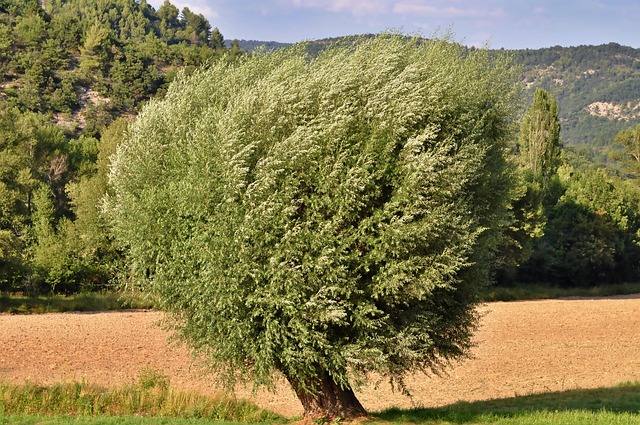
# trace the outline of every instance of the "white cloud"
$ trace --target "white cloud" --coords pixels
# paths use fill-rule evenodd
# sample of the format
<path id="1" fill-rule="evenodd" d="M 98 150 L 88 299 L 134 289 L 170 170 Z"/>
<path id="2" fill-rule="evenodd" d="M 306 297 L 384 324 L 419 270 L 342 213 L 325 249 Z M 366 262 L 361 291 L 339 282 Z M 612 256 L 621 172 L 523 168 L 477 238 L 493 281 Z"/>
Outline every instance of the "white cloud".
<path id="1" fill-rule="evenodd" d="M 382 14 L 389 11 L 394 2 L 393 0 L 292 0 L 293 7 L 302 8 L 319 9 L 337 13 L 346 12 L 356 15 L 363 15 Z"/>
<path id="2" fill-rule="evenodd" d="M 456 5 L 451 5 L 452 1 L 413 0 L 288 0 L 295 8 L 318 9 L 337 13 L 346 12 L 356 16 L 393 14 L 403 16 L 417 16 L 441 18 L 460 18 L 464 17 L 485 18 L 501 18 L 507 15 L 502 8 L 488 8 L 485 2 L 474 0 L 463 0 L 455 1 Z"/>
<path id="3" fill-rule="evenodd" d="M 416 15 L 437 18 L 502 18 L 508 15 L 502 8 L 489 9 L 482 7 L 475 6 L 463 7 L 445 6 L 441 7 L 435 6 L 424 1 L 416 0 L 396 3 L 393 8 L 393 13 L 400 15 Z"/>

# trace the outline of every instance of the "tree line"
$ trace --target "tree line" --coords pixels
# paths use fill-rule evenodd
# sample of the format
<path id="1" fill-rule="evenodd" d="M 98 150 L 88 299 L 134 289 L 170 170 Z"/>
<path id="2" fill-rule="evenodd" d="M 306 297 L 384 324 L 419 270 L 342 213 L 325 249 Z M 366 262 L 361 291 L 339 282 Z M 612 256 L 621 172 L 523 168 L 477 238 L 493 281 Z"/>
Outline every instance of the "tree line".
<path id="1" fill-rule="evenodd" d="M 542 283 L 568 287 L 601 285 L 638 281 L 640 269 L 640 194 L 636 178 L 621 179 L 605 168 L 578 161 L 567 151 L 562 148 L 557 104 L 553 96 L 543 89 L 537 89 L 532 102 L 521 120 L 517 142 L 512 149 L 511 156 L 516 184 L 512 200 L 512 219 L 506 228 L 503 249 L 503 260 L 498 269 L 498 282 L 505 285 L 521 282 Z M 640 126 L 619 132 L 615 141 L 625 151 L 619 158 L 619 167 L 625 170 L 626 176 L 638 172 L 637 150 L 640 145 Z"/>

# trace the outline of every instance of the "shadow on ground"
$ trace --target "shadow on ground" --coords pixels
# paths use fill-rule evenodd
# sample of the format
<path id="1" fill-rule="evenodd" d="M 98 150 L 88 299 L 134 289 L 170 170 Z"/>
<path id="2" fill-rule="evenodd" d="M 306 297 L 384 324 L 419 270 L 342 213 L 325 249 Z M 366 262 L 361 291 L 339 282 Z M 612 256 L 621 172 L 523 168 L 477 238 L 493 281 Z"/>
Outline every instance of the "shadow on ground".
<path id="1" fill-rule="evenodd" d="M 621 384 L 615 387 L 584 390 L 572 390 L 560 392 L 554 392 L 475 402 L 460 402 L 439 408 L 410 409 L 390 409 L 373 415 L 375 419 L 397 423 L 419 423 L 440 422 L 458 424 L 463 424 L 484 422 L 480 419 L 489 416 L 496 416 L 506 418 L 515 418 L 537 412 L 568 412 L 568 411 L 625 413 L 636 414 L 640 411 L 640 382 Z"/>

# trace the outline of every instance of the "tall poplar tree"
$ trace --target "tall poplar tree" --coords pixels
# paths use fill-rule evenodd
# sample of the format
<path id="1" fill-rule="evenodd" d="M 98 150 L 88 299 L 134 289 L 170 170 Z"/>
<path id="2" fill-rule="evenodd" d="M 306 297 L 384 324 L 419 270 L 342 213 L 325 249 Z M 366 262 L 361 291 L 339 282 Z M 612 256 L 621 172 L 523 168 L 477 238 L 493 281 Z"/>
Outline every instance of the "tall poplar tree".
<path id="1" fill-rule="evenodd" d="M 525 113 L 520 128 L 519 146 L 521 159 L 524 166 L 530 170 L 536 180 L 541 181 L 545 186 L 553 174 L 557 172 L 560 156 L 560 125 L 558 117 L 558 106 L 553 96 L 543 89 L 537 88 L 532 103 Z"/>
<path id="2" fill-rule="evenodd" d="M 514 162 L 517 166 L 514 171 L 516 183 L 511 206 L 511 221 L 499 250 L 498 281 L 506 284 L 517 278 L 518 268 L 529 260 L 533 252 L 533 242 L 543 235 L 547 217 L 544 208 L 545 195 L 549 194 L 548 188 L 552 176 L 556 174 L 560 163 L 560 126 L 558 118 L 558 107 L 552 95 L 542 89 L 537 89 L 531 105 L 525 112 L 521 122 L 517 155 Z"/>
<path id="3" fill-rule="evenodd" d="M 277 376 L 285 376 L 302 403 L 306 418 L 353 417 L 366 415 L 351 386 L 373 372 L 404 388 L 403 376 L 413 371 L 436 371 L 467 354 L 477 319 L 476 307 L 478 290 L 489 281 L 492 257 L 505 221 L 509 180 L 504 153 L 513 123 L 515 85 L 504 65 L 492 62 L 485 51 L 469 51 L 446 40 L 427 41 L 386 34 L 346 46 L 330 48 L 314 59 L 307 58 L 305 46 L 243 57 L 235 62 L 222 61 L 174 81 L 165 99 L 151 101 L 131 127 L 113 159 L 109 182 L 113 190 L 106 207 L 117 240 L 127 255 L 132 280 L 158 295 L 178 334 L 228 384 L 246 378 L 258 385 L 272 383 Z"/>

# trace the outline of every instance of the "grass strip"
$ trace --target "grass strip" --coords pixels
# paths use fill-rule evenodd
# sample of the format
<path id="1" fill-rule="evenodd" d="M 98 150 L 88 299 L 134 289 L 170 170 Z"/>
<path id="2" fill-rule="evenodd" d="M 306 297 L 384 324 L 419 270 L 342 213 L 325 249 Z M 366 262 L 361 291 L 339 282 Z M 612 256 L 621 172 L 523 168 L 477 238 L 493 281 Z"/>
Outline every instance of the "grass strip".
<path id="1" fill-rule="evenodd" d="M 373 416 L 382 424 L 510 424 L 547 424 L 551 425 L 570 424 L 640 424 L 640 382 L 629 382 L 612 387 L 573 390 L 535 394 L 475 402 L 461 402 L 440 408 L 408 409 L 390 409 Z"/>
<path id="2" fill-rule="evenodd" d="M 158 417 L 119 417 L 99 416 L 95 417 L 79 416 L 38 416 L 24 415 L 4 416 L 0 413 L 0 425 L 240 425 L 243 423 L 237 422 L 221 421 L 206 419 L 156 418 Z M 270 422 L 264 422 L 263 424 L 270 424 Z"/>
<path id="3" fill-rule="evenodd" d="M 140 417 L 200 419 L 246 423 L 275 423 L 284 420 L 279 416 L 260 408 L 245 400 L 240 400 L 220 394 L 214 397 L 203 395 L 198 393 L 174 390 L 168 386 L 168 381 L 161 377 L 151 374 L 141 378 L 139 384 L 115 388 L 107 388 L 83 382 L 72 382 L 45 386 L 28 383 L 20 385 L 10 384 L 0 384 L 0 418 L 19 415 L 34 417 L 42 415 L 50 416 L 97 417 Z"/>
<path id="4" fill-rule="evenodd" d="M 168 381 L 160 375 L 152 371 L 142 373 L 138 385 L 110 390 L 83 383 L 69 383 L 45 387 L 33 385 L 0 385 L 0 425 L 10 424 L 27 425 L 59 425 L 63 424 L 100 425 L 122 424 L 127 425 L 167 424 L 176 425 L 222 425 L 244 423 L 260 424 L 291 423 L 296 419 L 288 420 L 245 401 L 232 399 L 224 396 L 209 397 L 193 393 L 172 391 L 168 386 Z M 614 424 L 625 425 L 640 424 L 640 382 L 630 382 L 608 388 L 580 389 L 474 402 L 461 402 L 439 408 L 409 409 L 391 409 L 373 414 L 370 420 L 361 422 L 369 425 L 418 424 L 441 425 L 465 424 L 534 425 L 551 425 Z"/>
<path id="5" fill-rule="evenodd" d="M 481 295 L 482 300 L 486 302 L 505 301 L 513 301 L 543 299 L 555 299 L 575 297 L 587 297 L 594 298 L 607 297 L 619 295 L 640 294 L 640 283 L 626 283 L 622 284 L 601 285 L 588 288 L 564 288 L 541 284 L 515 284 L 509 287 L 493 286 L 484 289 Z"/>
<path id="6" fill-rule="evenodd" d="M 19 294 L 0 293 L 0 313 L 19 314 L 37 314 L 79 311 L 107 311 L 127 309 L 150 309 L 154 307 L 154 302 L 139 295 L 125 294 L 113 291 L 105 291 L 103 292 L 92 292 L 69 295 L 58 295 L 26 296 Z"/>

